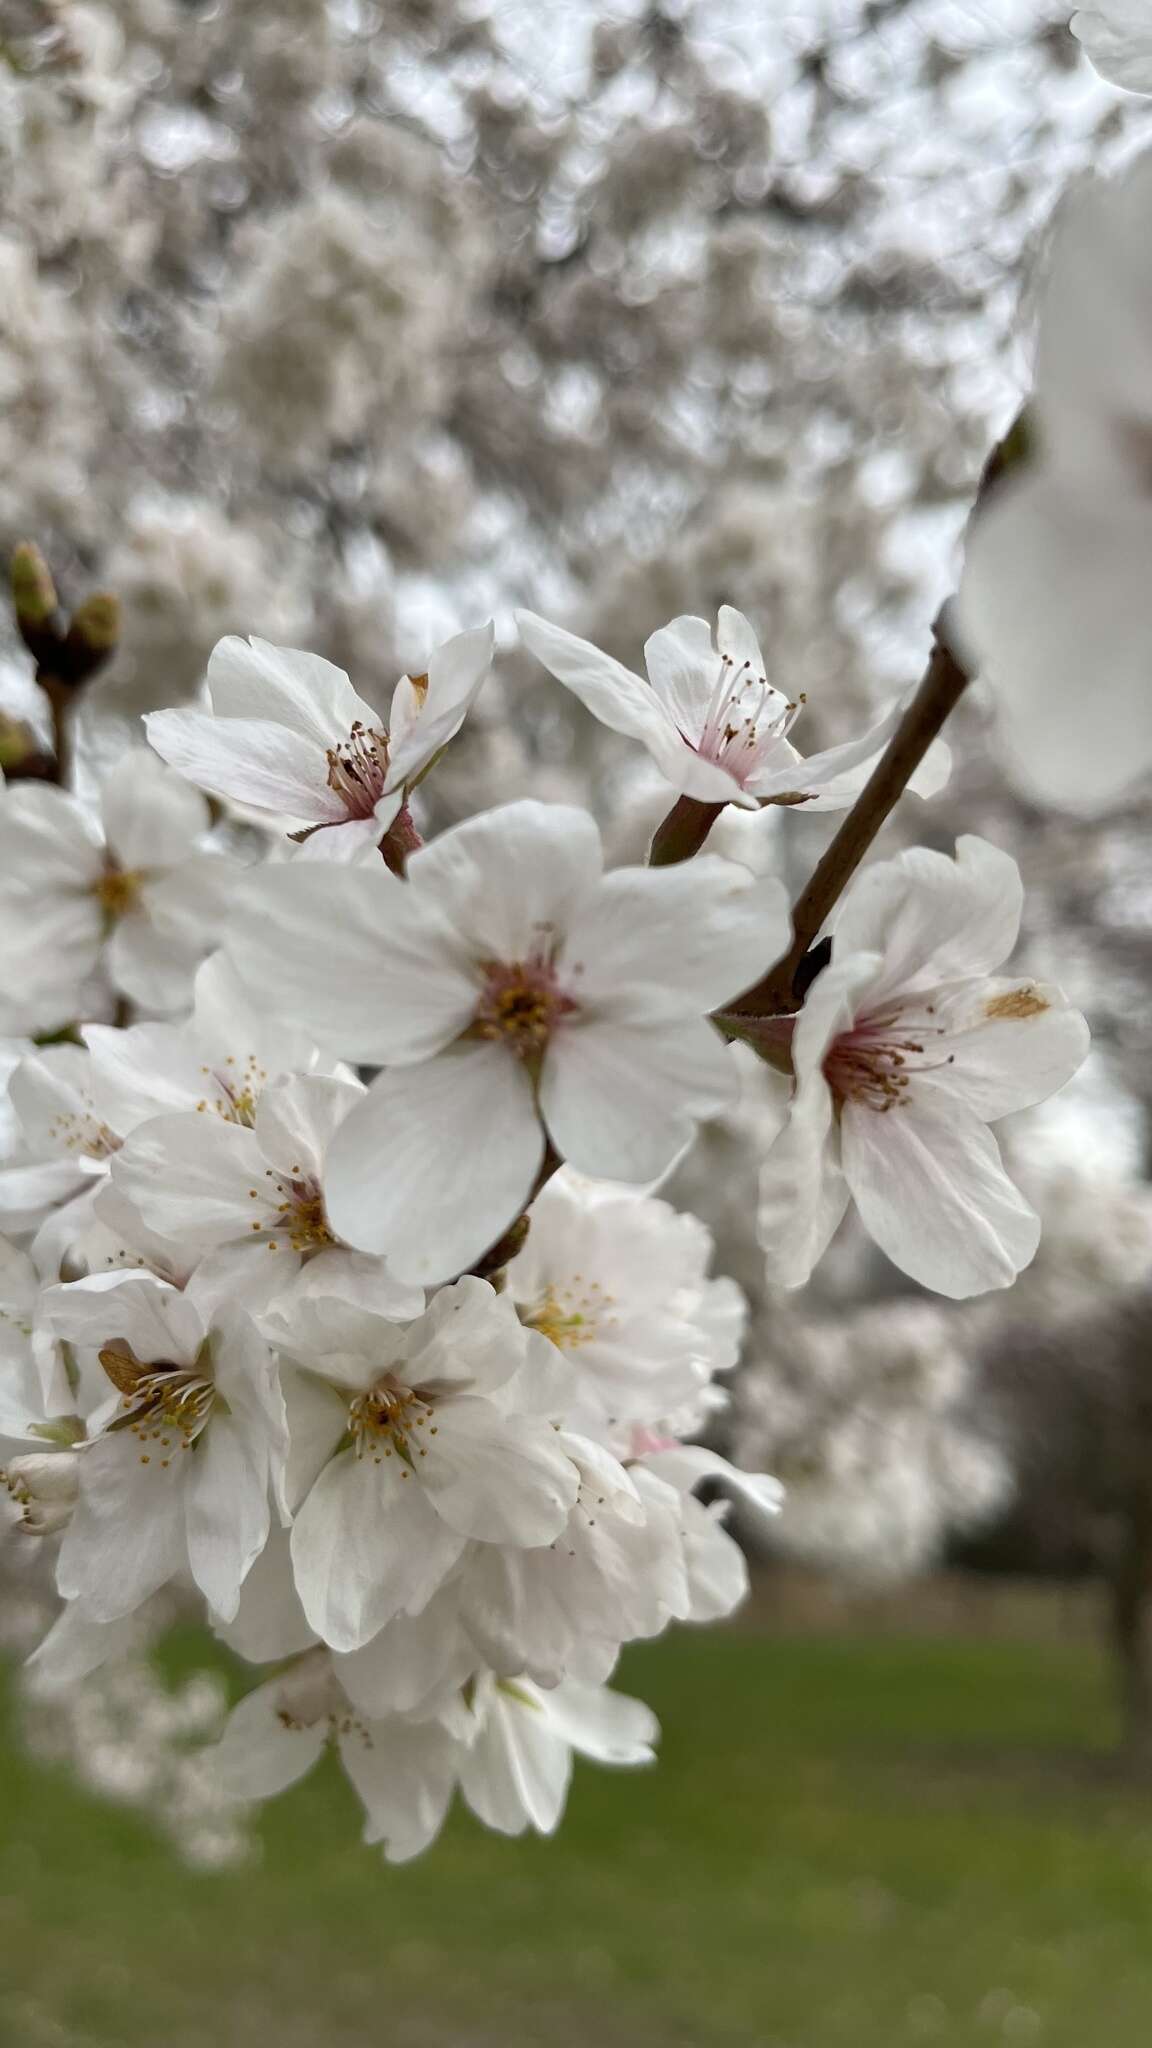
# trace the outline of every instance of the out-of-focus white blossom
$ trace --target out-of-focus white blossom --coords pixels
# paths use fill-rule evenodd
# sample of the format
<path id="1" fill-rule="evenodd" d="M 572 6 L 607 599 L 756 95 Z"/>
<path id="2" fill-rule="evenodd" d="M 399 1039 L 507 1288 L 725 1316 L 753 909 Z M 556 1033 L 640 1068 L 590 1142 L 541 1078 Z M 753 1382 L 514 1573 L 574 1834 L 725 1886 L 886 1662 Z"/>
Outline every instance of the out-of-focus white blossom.
<path id="1" fill-rule="evenodd" d="M 186 1004 L 194 970 L 214 942 L 233 869 L 222 855 L 198 850 L 211 822 L 203 800 L 143 749 L 125 755 L 103 784 L 99 822 L 69 795 L 54 787 L 21 785 L 0 792 L 0 951 L 6 975 L 0 1017 L 7 1032 L 49 1031 L 78 1019 L 84 986 L 100 968 L 114 987 L 152 1009 L 172 1010 Z"/>
<path id="2" fill-rule="evenodd" d="M 1039 453 L 1020 478 L 1010 475 L 973 520 L 957 615 L 968 649 L 992 685 L 1012 775 L 1029 796 L 1089 815 L 1112 806 L 1152 765 L 1152 714 L 1146 682 L 1146 648 L 1152 628 L 1152 604 L 1146 570 L 1152 527 L 1148 478 L 1152 425 L 1152 267 L 1147 224 L 1152 195 L 1152 153 L 1145 153 L 1117 177 L 1093 179 L 1072 193 L 1058 222 L 1039 317 L 1034 418 Z"/>
<path id="3" fill-rule="evenodd" d="M 1089 59 L 1104 78 L 1135 93 L 1152 94 L 1152 18 L 1145 0 L 1102 0 L 1102 4 L 1079 10 L 1072 17 L 1071 30 L 1081 43 Z"/>

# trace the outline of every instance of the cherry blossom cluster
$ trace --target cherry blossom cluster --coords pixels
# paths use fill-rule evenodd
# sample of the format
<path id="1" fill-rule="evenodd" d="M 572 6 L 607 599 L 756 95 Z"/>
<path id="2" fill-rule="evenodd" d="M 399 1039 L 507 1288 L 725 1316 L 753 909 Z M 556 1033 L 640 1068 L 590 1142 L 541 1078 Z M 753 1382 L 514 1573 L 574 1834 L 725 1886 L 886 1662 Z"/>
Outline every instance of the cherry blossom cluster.
<path id="1" fill-rule="evenodd" d="M 710 1276 L 710 1234 L 655 1193 L 704 1123 L 737 1097 L 736 1039 L 791 1078 L 789 1098 L 762 1161 L 760 1228 L 768 1277 L 787 1288 L 804 1284 L 850 1204 L 887 1256 L 923 1286 L 957 1297 L 1008 1285 L 1036 1251 L 1038 1220 L 1005 1171 L 989 1124 L 1052 1093 L 1084 1058 L 1085 1023 L 1047 983 L 1002 974 L 1020 925 L 1020 879 L 1009 857 L 970 837 L 951 855 L 917 849 L 864 869 L 839 900 L 798 995 L 765 996 L 792 932 L 783 886 L 699 847 L 723 806 L 850 811 L 906 718 L 901 704 L 858 740 L 804 757 L 791 739 L 802 708 L 772 687 L 750 622 L 726 607 L 715 624 L 679 617 L 647 642 L 646 680 L 566 631 L 525 614 L 524 642 L 608 726 L 647 745 L 677 799 L 646 866 L 607 868 L 594 818 L 570 806 L 517 800 L 421 840 L 421 785 L 466 718 L 494 657 L 490 625 L 457 635 L 398 684 L 385 718 L 319 656 L 228 638 L 213 653 L 200 707 L 155 713 L 92 803 L 53 785 L 12 784 L 0 800 L 0 956 L 5 972 L 0 1194 L 0 1422 L 7 1486 L 24 1531 L 49 1541 L 61 1611 L 30 1661 L 41 1685 L 62 1690 L 135 1649 L 154 1609 L 185 1588 L 238 1657 L 269 1669 L 233 1712 L 212 1762 L 216 1783 L 240 1800 L 277 1793 L 334 1744 L 366 1811 L 366 1837 L 402 1861 L 432 1842 L 456 1793 L 493 1829 L 554 1828 L 577 1753 L 617 1766 L 648 1762 L 657 1731 L 649 1708 L 609 1687 L 624 1645 L 732 1612 L 748 1578 L 724 1506 L 771 1517 L 781 1489 L 701 1443 L 740 1353 L 745 1303 L 734 1282 Z M 924 747 L 917 787 L 930 795 L 948 771 L 944 749 Z M 250 828 L 221 838 L 221 805 Z"/>

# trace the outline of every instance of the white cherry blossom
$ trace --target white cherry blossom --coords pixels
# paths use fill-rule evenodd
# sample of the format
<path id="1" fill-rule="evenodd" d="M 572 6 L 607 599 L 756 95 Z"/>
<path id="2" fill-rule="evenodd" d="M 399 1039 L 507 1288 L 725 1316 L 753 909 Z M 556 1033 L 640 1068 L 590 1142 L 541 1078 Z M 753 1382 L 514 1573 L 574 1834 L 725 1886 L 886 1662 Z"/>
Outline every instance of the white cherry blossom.
<path id="1" fill-rule="evenodd" d="M 426 1849 L 440 1832 L 455 1788 L 459 1746 L 451 1731 L 437 1722 L 393 1716 L 375 1720 L 359 1711 L 342 1687 L 333 1661 L 322 1648 L 309 1652 L 281 1674 L 248 1694 L 234 1709 L 211 1760 L 217 1782 L 235 1799 L 251 1801 L 272 1797 L 306 1776 L 332 1742 L 365 1810 L 364 1841 L 382 1845 L 389 1862 L 406 1862 Z"/>
<path id="2" fill-rule="evenodd" d="M 365 1810 L 365 1841 L 382 1844 L 389 1862 L 403 1862 L 422 1852 L 437 1837 L 456 1789 L 484 1824 L 504 1834 L 552 1833 L 563 1814 L 575 1753 L 617 1768 L 652 1763 L 659 1724 L 643 1703 L 603 1687 L 568 1682 L 546 1692 L 525 1678 L 497 1679 L 485 1674 L 475 1686 L 468 1707 L 445 1722 L 368 1715 L 347 1695 L 335 1663 L 323 1650 L 309 1653 L 286 1671 L 251 1693 L 234 1709 L 213 1759 L 217 1779 L 236 1799 L 271 1797 L 306 1775 L 332 1741 Z"/>
<path id="3" fill-rule="evenodd" d="M 750 622 L 733 607 L 722 606 L 715 633 L 704 618 L 681 616 L 651 635 L 645 645 L 647 682 L 593 645 L 525 610 L 516 614 L 522 638 L 549 671 L 610 729 L 643 743 L 668 781 L 683 794 L 703 802 L 755 808 L 765 804 L 799 805 L 810 811 L 836 811 L 851 805 L 899 721 L 903 706 L 899 703 L 863 737 L 803 758 L 787 737 L 805 705 L 787 699 L 768 682 L 759 643 Z M 908 785 L 919 795 L 933 795 L 948 777 L 949 750 L 938 744 Z"/>
<path id="4" fill-rule="evenodd" d="M 956 1299 L 1009 1285 L 1036 1252 L 1040 1221 L 1004 1170 L 989 1123 L 1047 1098 L 1076 1072 L 1088 1049 L 1087 1025 L 1055 988 L 1030 980 L 993 978 L 1016 943 L 1023 895 L 1015 862 L 985 842 L 970 837 L 959 840 L 955 859 L 917 848 L 864 871 L 843 900 L 835 926 L 832 963 L 816 978 L 790 1036 L 795 1082 L 786 1122 L 767 1155 L 762 1175 L 760 1227 L 770 1278 L 790 1288 L 805 1283 L 852 1199 L 870 1236 L 896 1265 L 926 1287 Z"/>
<path id="5" fill-rule="evenodd" d="M 32 1234 L 31 1252 L 46 1280 L 58 1279 L 62 1265 L 69 1258 L 83 1262 L 94 1227 L 94 1200 L 107 1177 L 109 1162 L 119 1143 L 119 1135 L 106 1123 L 96 1103 L 91 1057 L 83 1046 L 63 1044 L 29 1048 L 11 1070 L 7 1094 L 18 1141 L 0 1165 L 0 1223 L 12 1236 Z"/>
<path id="6" fill-rule="evenodd" d="M 1152 95 L 1152 14 L 1146 0 L 1101 0 L 1101 4 L 1076 11 L 1072 18 L 1071 31 L 1079 40 L 1092 64 L 1105 79 L 1135 93 Z"/>
<path id="7" fill-rule="evenodd" d="M 110 1397 L 89 1420 L 89 1440 L 78 1454 L 79 1496 L 59 1553 L 58 1586 L 64 1599 L 80 1601 L 89 1620 L 110 1623 L 130 1613 L 167 1581 L 187 1571 L 217 1614 L 234 1614 L 244 1578 L 269 1537 L 273 1490 L 279 1488 L 287 1447 L 284 1413 L 272 1353 L 243 1314 L 201 1312 L 194 1279 L 183 1292 L 143 1273 L 100 1275 L 48 1290 L 43 1307 L 49 1325 L 73 1345 L 99 1359 Z"/>
<path id="8" fill-rule="evenodd" d="M 290 1499 L 304 1493 L 292 1527 L 292 1562 L 303 1611 L 319 1636 L 337 1651 L 357 1650 L 396 1615 L 420 1612 L 460 1558 L 469 1538 L 515 1546 L 547 1545 L 559 1535 L 577 1498 L 581 1476 L 546 1413 L 552 1404 L 551 1347 L 522 1328 L 511 1305 L 482 1281 L 467 1278 L 435 1295 L 424 1316 L 404 1327 L 354 1303 L 312 1296 L 283 1317 L 279 1343 L 301 1369 L 285 1379 L 293 1448 Z"/>
<path id="9" fill-rule="evenodd" d="M 413 787 L 460 728 L 490 667 L 494 638 L 491 624 L 455 636 L 432 653 L 426 675 L 401 677 L 394 692 L 386 729 L 343 671 L 317 655 L 230 636 L 217 643 L 206 672 L 210 710 L 178 709 L 151 713 L 145 720 L 148 738 L 159 754 L 192 783 L 295 832 L 308 857 L 349 861 L 378 843 L 397 819 Z"/>
<path id="10" fill-rule="evenodd" d="M 579 1170 L 617 1180 L 648 1182 L 667 1168 L 692 1135 L 697 1121 L 731 1098 L 736 1082 L 730 1055 L 706 1016 L 756 979 L 786 944 L 788 925 L 783 889 L 711 855 L 663 871 L 627 868 L 604 874 L 598 833 L 590 816 L 570 808 L 522 801 L 468 820 L 411 857 L 403 883 L 383 867 L 336 873 L 290 867 L 253 877 L 227 935 L 228 952 L 246 986 L 297 1017 L 332 1054 L 385 1066 L 331 1146 L 323 1188 L 331 1225 L 348 1243 L 386 1255 L 399 1276 L 431 1285 L 469 1267 L 497 1240 L 529 1202 L 549 1144 Z"/>
<path id="11" fill-rule="evenodd" d="M 707 1277 L 714 1247 L 710 1233 L 699 1219 L 649 1195 L 586 1179 L 565 1168 L 555 1175 L 533 1204 L 527 1241 L 508 1269 L 507 1289 L 526 1325 L 540 1332 L 562 1351 L 572 1368 L 573 1405 L 568 1420 L 591 1431 L 640 1421 L 654 1428 L 677 1411 L 697 1403 L 718 1373 L 728 1372 L 737 1362 L 747 1310 L 740 1290 L 731 1279 Z"/>
<path id="12" fill-rule="evenodd" d="M 84 1026 L 83 1039 L 91 1057 L 86 1068 L 86 1090 L 104 1128 L 124 1137 L 149 1118 L 181 1111 L 208 1112 L 227 1123 L 252 1128 L 260 1097 L 268 1082 L 292 1075 L 331 1074 L 335 1065 L 323 1062 L 312 1039 L 289 1018 L 251 1001 L 223 953 L 215 953 L 198 968 L 192 988 L 190 1014 L 181 1020 L 140 1023 L 124 1028 L 95 1024 Z"/>
<path id="13" fill-rule="evenodd" d="M 389 1279 L 382 1262 L 349 1249 L 331 1228 L 322 1190 L 326 1156 L 335 1133 L 347 1116 L 359 1113 L 366 1096 L 360 1083 L 336 1076 L 289 1074 L 265 1081 L 262 1070 L 239 1065 L 202 1077 L 203 1094 L 196 1108 L 152 1117 L 137 1124 L 113 1156 L 109 1186 L 96 1198 L 96 1212 L 108 1228 L 145 1253 L 160 1249 L 169 1262 L 216 1253 L 212 1271 L 226 1270 L 248 1299 L 265 1300 L 287 1288 L 305 1268 L 312 1286 L 354 1286 L 357 1275 L 369 1267 L 378 1293 L 385 1288 L 387 1312 L 401 1319 L 420 1313 L 424 1290 L 409 1282 Z"/>
<path id="14" fill-rule="evenodd" d="M 143 747 L 123 755 L 102 785 L 99 819 L 75 797 L 51 785 L 19 784 L 0 793 L 0 952 L 6 972 L 0 1019 L 9 1032 L 47 1032 L 76 1020 L 86 1009 L 87 986 L 100 968 L 115 989 L 154 1010 L 174 1010 L 187 1002 L 195 966 L 214 943 L 235 863 L 199 847 L 211 821 L 205 801 Z"/>

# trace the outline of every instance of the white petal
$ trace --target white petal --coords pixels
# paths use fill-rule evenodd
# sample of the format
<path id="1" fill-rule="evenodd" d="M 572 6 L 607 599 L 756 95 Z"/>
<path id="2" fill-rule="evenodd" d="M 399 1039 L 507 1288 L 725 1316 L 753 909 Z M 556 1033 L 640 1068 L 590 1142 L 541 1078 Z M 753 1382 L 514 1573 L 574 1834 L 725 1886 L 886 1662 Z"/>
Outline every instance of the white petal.
<path id="1" fill-rule="evenodd" d="M 654 1761 L 653 1745 L 659 1738 L 659 1722 L 644 1702 L 604 1687 L 584 1685 L 568 1680 L 547 1694 L 545 1708 L 550 1725 L 576 1751 L 606 1765 L 634 1766 Z"/>
<path id="2" fill-rule="evenodd" d="M 460 965 L 458 942 L 428 900 L 379 865 L 341 869 L 293 861 L 282 868 L 266 869 L 245 885 L 225 940 L 229 960 L 253 1004 L 273 1002 L 340 1059 L 396 1062 L 425 1057 L 455 1038 L 472 1019 L 477 1001 L 477 980 Z"/>
<path id="3" fill-rule="evenodd" d="M 146 748 L 136 748 L 123 755 L 105 780 L 101 792 L 101 807 L 106 839 L 121 868 L 130 870 L 162 868 L 182 861 L 209 827 L 210 815 L 204 799 L 168 769 Z"/>
<path id="4" fill-rule="evenodd" d="M 118 921 L 106 952 L 105 967 L 114 986 L 148 1009 L 170 1012 L 187 1007 L 194 974 L 205 946 L 160 930 L 138 909 Z"/>
<path id="5" fill-rule="evenodd" d="M 462 1756 L 459 1768 L 460 1788 L 470 1807 L 484 1824 L 504 1834 L 520 1834 L 530 1825 L 541 1833 L 552 1833 L 561 1818 L 571 1777 L 572 1757 L 568 1744 L 552 1727 L 534 1688 L 524 1682 L 495 1688 L 487 1717 L 471 1747 Z"/>
<path id="6" fill-rule="evenodd" d="M 690 1140 L 697 1120 L 722 1108 L 734 1096 L 738 1077 L 727 1050 L 713 1028 L 703 1021 L 679 1022 L 605 1015 L 560 1028 L 549 1045 L 541 1081 L 540 1104 L 550 1136 L 561 1156 L 582 1172 L 611 1179 L 645 1183 L 658 1177 Z"/>
<path id="7" fill-rule="evenodd" d="M 1135 93 L 1152 94 L 1152 24 L 1145 0 L 1105 0 L 1101 6 L 1079 10 L 1071 19 L 1071 31 L 1081 42 L 1089 59 L 1105 79 Z"/>
<path id="8" fill-rule="evenodd" d="M 345 1241 L 365 1251 L 383 1253 L 400 1278 L 430 1286 L 467 1269 L 496 1242 L 527 1203 L 544 1155 L 544 1138 L 524 1068 L 502 1045 L 483 1042 L 461 1045 L 422 1065 L 379 1074 L 355 1114 L 343 1124 L 331 1147 L 323 1188 L 331 1226 Z"/>
<path id="9" fill-rule="evenodd" d="M 216 1784 L 237 1800 L 257 1800 L 273 1796 L 298 1781 L 313 1767 L 323 1752 L 329 1734 L 326 1717 L 307 1727 L 284 1716 L 281 1679 L 277 1678 L 251 1692 L 232 1711 L 220 1741 L 206 1759 Z"/>
<path id="10" fill-rule="evenodd" d="M 955 859 L 922 847 L 911 848 L 892 859 L 864 870 L 851 887 L 836 918 L 834 930 L 835 959 L 872 952 L 881 955 L 883 964 L 867 994 L 866 1007 L 871 1010 L 910 984 L 939 983 L 990 972 L 1005 959 L 1016 943 L 1023 901 L 1020 873 L 1012 857 L 979 838 L 967 836 L 958 839 Z"/>
<path id="11" fill-rule="evenodd" d="M 928 1069 L 921 1083 L 960 1099 L 972 1113 L 989 1122 L 1039 1103 L 1061 1088 L 1081 1066 L 1091 1045 L 1087 1022 L 1056 988 L 1030 980 L 1019 982 L 984 981 L 937 1007 L 935 1018 L 947 1035 L 940 1041 L 940 1064 Z"/>
<path id="12" fill-rule="evenodd" d="M 100 1273 L 81 1280 L 45 1289 L 41 1309 L 52 1330 L 74 1345 L 99 1349 L 119 1341 L 127 1345 L 140 1363 L 159 1361 L 192 1365 L 206 1333 L 198 1312 L 181 1292 L 151 1275 L 128 1273 Z"/>
<path id="13" fill-rule="evenodd" d="M 355 692 L 345 672 L 321 657 L 308 652 L 276 646 L 255 636 L 248 641 L 229 635 L 216 644 L 208 663 L 207 681 L 215 716 L 228 720 L 268 720 L 294 730 L 322 750 L 347 737 L 355 721 L 373 725 L 376 714 Z"/>
<path id="14" fill-rule="evenodd" d="M 270 1524 L 267 1467 L 255 1463 L 244 1437 L 227 1415 L 214 1416 L 196 1446 L 196 1465 L 188 1488 L 187 1509 L 188 1558 L 192 1577 L 213 1611 L 227 1621 L 235 1617 L 244 1580 L 267 1541 Z"/>
<path id="15" fill-rule="evenodd" d="M 394 789 L 412 782 L 459 730 L 490 668 L 494 644 L 494 626 L 490 624 L 458 634 L 437 649 L 430 659 L 423 702 L 402 731 L 397 728 L 394 698 L 388 782 Z M 403 680 L 396 694 L 404 689 Z"/>
<path id="16" fill-rule="evenodd" d="M 256 1111 L 255 1131 L 266 1160 L 280 1173 L 292 1178 L 319 1177 L 333 1136 L 348 1114 L 362 1102 L 365 1093 L 358 1085 L 338 1079 L 297 1074 L 278 1077 L 263 1089 Z"/>
<path id="17" fill-rule="evenodd" d="M 645 660 L 652 691 L 669 715 L 680 736 L 694 746 L 699 740 L 720 675 L 721 659 L 709 622 L 694 615 L 681 615 L 653 633 L 644 644 Z"/>
<path id="18" fill-rule="evenodd" d="M 442 1517 L 462 1535 L 485 1541 L 529 1547 L 550 1542 L 560 1533 L 575 1502 L 578 1488 L 578 1471 L 558 1446 L 557 1434 L 549 1424 L 502 1414 L 489 1401 L 457 1396 L 435 1406 L 436 1439 L 426 1443 L 420 1430 L 417 1475 Z"/>
<path id="19" fill-rule="evenodd" d="M 525 800 L 488 811 L 443 833 L 409 859 L 405 874 L 419 906 L 434 906 L 451 923 L 472 960 L 522 961 L 560 937 L 576 911 L 598 886 L 602 871 L 601 841 L 593 818 L 574 807 Z"/>
<path id="20" fill-rule="evenodd" d="M 266 1546 L 254 1562 L 243 1583 L 237 1614 L 228 1624 L 213 1617 L 214 1631 L 228 1647 L 250 1662 L 267 1663 L 294 1656 L 314 1645 L 317 1639 L 303 1614 L 293 1576 L 287 1531 L 274 1529 Z"/>
<path id="21" fill-rule="evenodd" d="M 557 680 L 571 690 L 592 714 L 612 730 L 646 744 L 662 766 L 665 757 L 675 763 L 690 751 L 653 688 L 610 656 L 583 639 L 523 609 L 515 614 L 522 640 Z"/>
<path id="22" fill-rule="evenodd" d="M 113 1621 L 127 1614 L 187 1566 L 184 1505 L 185 1464 L 194 1453 L 173 1446 L 170 1455 L 159 1441 L 145 1449 L 128 1430 L 101 1439 L 84 1448 L 80 1470 L 81 1495 L 62 1540 L 56 1580 L 62 1598 L 83 1600 L 86 1613 L 95 1621 Z"/>
<path id="23" fill-rule="evenodd" d="M 286 825 L 305 827 L 311 824 L 342 821 L 347 814 L 342 800 L 326 785 L 327 762 L 319 746 L 286 726 L 252 718 L 220 718 L 183 707 L 151 713 L 144 718 L 149 742 L 160 756 L 191 783 L 217 797 L 234 801 Z"/>
<path id="24" fill-rule="evenodd" d="M 1040 1221 L 1005 1173 L 996 1142 L 989 1130 L 962 1106 L 925 1091 L 888 1114 L 848 1103 L 842 1117 L 843 1169 L 865 1228 L 896 1266 L 923 1285 L 950 1298 L 963 1298 L 1009 1285 L 1034 1256 L 1040 1233 Z"/>
<path id="25" fill-rule="evenodd" d="M 383 1844 L 389 1862 L 404 1863 L 425 1850 L 440 1832 L 454 1788 L 457 1746 L 443 1728 L 424 1723 L 415 1726 L 397 1719 L 338 1737 L 342 1763 L 366 1810 L 365 1842 Z"/>
<path id="26" fill-rule="evenodd" d="M 1128 495 L 1111 481 L 1074 487 L 1048 471 L 1035 478 L 1004 485 L 970 532 L 958 614 L 973 659 L 980 663 L 995 692 L 999 721 L 1014 781 L 1032 798 L 1090 816 L 1109 807 L 1152 765 L 1152 703 L 1144 651 L 1152 638 L 1152 582 L 1146 571 L 1152 544 L 1152 511 L 1145 495 Z"/>
<path id="27" fill-rule="evenodd" d="M 465 1539 L 447 1528 L 399 1457 L 373 1459 L 347 1450 L 330 1462 L 301 1506 L 292 1529 L 291 1552 L 298 1591 L 307 1619 L 323 1640 L 339 1651 L 357 1650 L 398 1613 L 424 1606 L 460 1555 Z"/>
<path id="28" fill-rule="evenodd" d="M 748 989 L 786 948 L 791 927 L 786 894 L 781 883 L 752 876 L 746 868 L 715 855 L 701 854 L 692 861 L 662 868 L 620 868 L 606 876 L 571 924 L 556 966 L 561 985 L 589 1004 L 649 989 L 659 998 L 703 1012 L 715 1009 Z"/>
<path id="29" fill-rule="evenodd" d="M 255 1133 L 211 1114 L 190 1112 L 152 1118 L 135 1129 L 112 1161 L 112 1183 L 154 1231 L 166 1238 L 208 1248 L 247 1234 L 255 1222 L 265 1229 L 276 1224 L 279 1191 L 274 1180 L 268 1178 L 264 1156 Z"/>

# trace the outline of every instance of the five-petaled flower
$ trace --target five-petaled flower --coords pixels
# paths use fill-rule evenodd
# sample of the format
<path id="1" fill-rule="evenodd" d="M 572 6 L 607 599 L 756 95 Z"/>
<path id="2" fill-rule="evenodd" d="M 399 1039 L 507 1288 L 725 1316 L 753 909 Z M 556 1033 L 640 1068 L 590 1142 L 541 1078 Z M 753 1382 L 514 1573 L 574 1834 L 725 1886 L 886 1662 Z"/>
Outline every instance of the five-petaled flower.
<path id="1" fill-rule="evenodd" d="M 409 861 L 406 882 L 379 868 L 335 872 L 266 869 L 246 892 L 227 936 L 229 955 L 250 991 L 289 1011 L 337 1055 L 385 1066 L 329 1147 L 323 1189 L 332 1226 L 350 1245 L 385 1256 L 400 1277 L 431 1285 L 467 1269 L 497 1240 L 529 1202 L 549 1144 L 583 1172 L 640 1183 L 662 1174 L 692 1135 L 696 1120 L 729 1101 L 736 1083 L 730 1055 L 706 1016 L 752 983 L 787 942 L 783 889 L 713 855 L 664 870 L 624 868 L 605 875 L 596 824 L 579 810 L 527 801 L 492 810 L 445 833 Z"/>
<path id="2" fill-rule="evenodd" d="M 433 652 L 424 675 L 402 677 L 394 690 L 387 727 L 338 667 L 316 655 L 230 635 L 216 644 L 206 675 L 211 710 L 181 709 L 158 711 L 145 719 L 148 738 L 159 754 L 193 783 L 294 831 L 306 857 L 345 862 L 370 851 L 395 824 L 413 787 L 462 725 L 492 661 L 493 629 L 490 624 L 457 635 Z"/>
<path id="3" fill-rule="evenodd" d="M 832 961 L 816 979 L 790 1037 L 795 1080 L 789 1114 L 762 1168 L 760 1227 L 770 1278 L 792 1288 L 805 1283 L 852 1199 L 870 1235 L 896 1266 L 946 1297 L 964 1297 L 1009 1284 L 1036 1252 L 1040 1221 L 1006 1174 L 988 1124 L 1043 1100 L 1071 1078 L 1088 1051 L 1087 1025 L 1055 988 L 1032 981 L 991 979 L 1016 943 L 1022 900 L 1018 870 L 1010 857 L 977 838 L 961 838 L 955 859 L 919 848 L 865 871 L 845 897 L 835 924 Z"/>
<path id="4" fill-rule="evenodd" d="M 668 781 L 680 792 L 701 802 L 754 808 L 770 803 L 827 812 L 847 808 L 855 799 L 896 726 L 903 707 L 899 704 L 860 738 L 804 758 L 788 738 L 804 699 L 791 702 L 768 682 L 759 643 L 750 622 L 735 608 L 722 606 L 714 636 L 708 621 L 686 614 L 651 635 L 645 646 L 648 683 L 587 641 L 527 611 L 516 614 L 522 638 L 543 664 L 609 728 L 643 743 Z M 948 749 L 938 742 L 908 785 L 916 794 L 931 795 L 944 784 L 950 764 Z"/>

